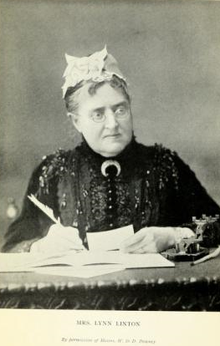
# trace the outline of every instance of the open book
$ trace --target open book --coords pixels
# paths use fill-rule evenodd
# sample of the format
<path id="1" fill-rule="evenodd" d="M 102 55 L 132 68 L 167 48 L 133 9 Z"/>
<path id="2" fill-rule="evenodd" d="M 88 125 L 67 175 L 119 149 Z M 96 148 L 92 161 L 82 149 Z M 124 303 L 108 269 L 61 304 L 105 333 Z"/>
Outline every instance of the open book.
<path id="1" fill-rule="evenodd" d="M 84 277 L 83 272 L 90 272 L 91 276 L 101 275 L 104 274 L 102 273 L 134 268 L 144 268 L 167 267 L 174 267 L 174 264 L 159 254 L 125 254 L 119 251 L 83 251 L 77 254 L 74 250 L 64 254 L 45 255 L 41 254 L 22 253 L 20 254 L 0 254 L 0 272 L 38 272 L 56 275 L 60 275 L 61 272 L 66 275 L 71 276 L 80 276 Z M 74 271 L 79 274 L 74 275 Z M 101 274 L 96 274 L 100 272 Z"/>

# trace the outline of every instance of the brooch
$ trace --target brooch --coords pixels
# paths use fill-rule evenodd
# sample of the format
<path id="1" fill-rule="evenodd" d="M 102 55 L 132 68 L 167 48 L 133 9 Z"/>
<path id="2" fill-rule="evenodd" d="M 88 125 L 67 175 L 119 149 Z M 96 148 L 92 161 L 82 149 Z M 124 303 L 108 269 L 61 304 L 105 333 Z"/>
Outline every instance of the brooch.
<path id="1" fill-rule="evenodd" d="M 121 172 L 121 167 L 119 163 L 115 160 L 107 160 L 103 162 L 101 166 L 101 172 L 103 175 L 103 176 L 107 177 L 112 170 L 112 167 L 115 171 L 116 169 L 116 174 L 114 175 L 118 176 Z"/>

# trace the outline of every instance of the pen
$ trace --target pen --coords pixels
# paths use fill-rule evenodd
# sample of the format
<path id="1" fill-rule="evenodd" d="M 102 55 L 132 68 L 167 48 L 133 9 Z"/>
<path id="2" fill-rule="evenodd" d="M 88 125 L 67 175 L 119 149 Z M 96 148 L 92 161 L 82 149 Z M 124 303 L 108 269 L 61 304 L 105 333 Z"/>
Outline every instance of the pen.
<path id="1" fill-rule="evenodd" d="M 57 224 L 61 224 L 60 222 L 60 218 L 55 218 L 53 210 L 39 201 L 32 193 L 31 196 L 27 196 L 32 202 L 33 203 L 47 215 L 53 222 Z"/>
<path id="2" fill-rule="evenodd" d="M 191 266 L 195 266 L 194 265 L 202 263 L 210 259 L 217 257 L 219 254 L 220 256 L 220 246 L 218 246 L 218 248 L 210 254 L 205 256 L 202 258 L 195 261 L 191 263 Z"/>
<path id="3" fill-rule="evenodd" d="M 61 227 L 65 227 L 61 224 L 60 220 L 60 217 L 56 218 L 52 209 L 46 205 L 45 205 L 41 202 L 32 194 L 30 195 L 32 196 L 27 196 L 31 201 L 33 203 L 49 217 L 55 224 L 59 224 Z M 86 250 L 84 246 L 82 244 L 82 248 L 79 249 L 75 249 L 74 247 L 74 251 L 81 252 L 79 251 Z M 63 235 L 62 237 L 66 239 Z"/>

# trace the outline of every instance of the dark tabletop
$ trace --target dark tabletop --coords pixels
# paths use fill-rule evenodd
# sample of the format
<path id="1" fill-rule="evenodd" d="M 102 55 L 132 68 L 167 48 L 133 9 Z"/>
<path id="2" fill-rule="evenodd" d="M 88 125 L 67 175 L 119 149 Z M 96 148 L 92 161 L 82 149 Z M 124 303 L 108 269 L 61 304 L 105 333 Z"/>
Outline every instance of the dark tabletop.
<path id="1" fill-rule="evenodd" d="M 176 262 L 174 267 L 170 268 L 130 269 L 87 279 L 62 276 L 49 275 L 36 273 L 0 273 L 0 308 L 9 308 L 79 309 L 118 310 L 145 310 L 187 311 L 191 310 L 196 311 L 220 311 L 220 258 L 217 258 L 191 267 L 190 262 Z"/>
<path id="2" fill-rule="evenodd" d="M 177 282 L 208 280 L 220 281 L 220 258 L 216 258 L 191 267 L 190 262 L 176 262 L 175 267 L 169 268 L 155 268 L 133 269 L 126 269 L 126 270 L 94 277 L 92 278 L 80 278 L 42 274 L 32 272 L 26 273 L 0 273 L 0 288 L 2 289 L 9 285 L 12 287 L 21 286 L 27 284 L 60 284 L 73 282 L 75 286 L 83 284 L 87 285 L 99 284 L 101 281 L 103 285 L 110 285 L 116 283 L 138 282 L 142 281 L 146 282 L 157 282 L 161 283 L 164 282 L 168 283 Z"/>

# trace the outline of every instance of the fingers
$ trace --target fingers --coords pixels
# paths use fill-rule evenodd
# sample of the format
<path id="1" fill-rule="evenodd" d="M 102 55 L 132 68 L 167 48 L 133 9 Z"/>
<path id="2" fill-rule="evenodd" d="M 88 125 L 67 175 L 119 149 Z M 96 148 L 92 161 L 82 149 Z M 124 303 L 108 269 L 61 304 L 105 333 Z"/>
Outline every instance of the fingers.
<path id="1" fill-rule="evenodd" d="M 34 243 L 31 248 L 31 252 L 38 253 L 38 252 L 45 253 L 56 253 L 67 252 L 71 250 L 77 251 L 81 251 L 85 249 L 83 246 L 79 246 L 79 245 L 67 242 L 63 239 L 59 239 L 59 241 L 52 241 L 51 239 L 49 240 L 45 237 Z"/>
<path id="2" fill-rule="evenodd" d="M 85 246 L 84 248 L 82 241 L 79 236 L 79 233 L 77 229 L 72 227 L 65 227 L 59 224 L 56 224 L 51 226 L 49 230 L 47 235 L 43 238 L 34 243 L 31 248 L 31 252 L 45 252 L 49 253 L 54 252 L 52 253 L 66 252 L 71 250 L 80 251 L 85 250 Z"/>
<path id="3" fill-rule="evenodd" d="M 121 249 L 123 252 L 134 253 L 143 253 L 144 251 L 148 252 L 151 251 L 151 245 L 149 245 L 153 243 L 153 236 L 152 232 L 150 228 L 145 228 L 136 233 L 131 237 L 124 241 L 121 245 Z"/>
<path id="4" fill-rule="evenodd" d="M 174 232 L 172 227 L 145 227 L 121 244 L 121 251 L 128 253 L 150 253 L 161 252 L 168 249 L 168 248 L 172 247 L 175 242 L 174 239 Z"/>
<path id="5" fill-rule="evenodd" d="M 56 238 L 63 239 L 67 242 L 76 244 L 80 246 L 84 246 L 83 245 L 81 238 L 79 237 L 79 233 L 77 229 L 72 227 L 65 227 L 61 225 L 57 224 L 51 226 L 49 231 L 48 234 L 51 238 Z"/>
<path id="6" fill-rule="evenodd" d="M 133 253 L 139 254 L 150 253 L 155 253 L 159 252 L 157 248 L 155 243 L 153 242 L 149 244 L 142 247 L 137 250 L 136 249 Z"/>
<path id="7" fill-rule="evenodd" d="M 140 244 L 146 236 L 146 228 L 144 228 L 142 229 L 121 243 L 121 247 L 125 248 L 134 247 L 139 247 Z"/>

